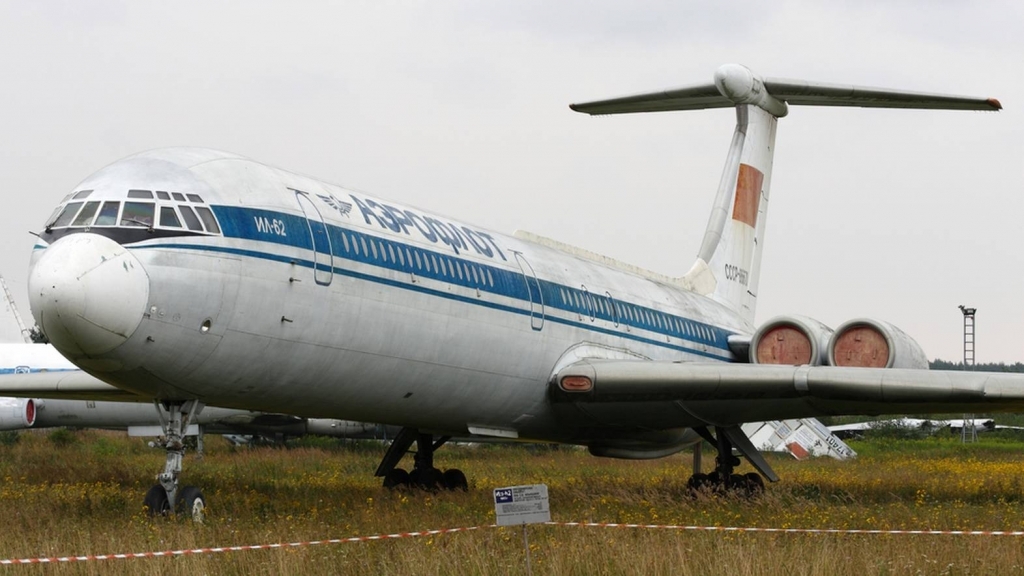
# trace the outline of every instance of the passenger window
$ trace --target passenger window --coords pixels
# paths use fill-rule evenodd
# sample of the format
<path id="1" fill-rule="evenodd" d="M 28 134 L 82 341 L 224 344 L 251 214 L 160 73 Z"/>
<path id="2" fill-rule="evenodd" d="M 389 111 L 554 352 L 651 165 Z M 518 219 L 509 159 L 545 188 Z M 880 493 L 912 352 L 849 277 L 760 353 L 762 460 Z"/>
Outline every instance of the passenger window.
<path id="1" fill-rule="evenodd" d="M 186 226 L 189 230 L 202 232 L 203 228 L 198 218 L 191 207 L 183 205 L 179 207 L 183 219 L 184 219 Z"/>
<path id="2" fill-rule="evenodd" d="M 431 268 L 430 261 L 425 254 L 423 259 L 424 263 L 424 267 L 427 272 L 431 272 Z M 434 262 L 435 268 L 436 266 L 436 259 Z"/>
<path id="3" fill-rule="evenodd" d="M 430 254 L 431 260 L 431 262 L 433 265 L 435 271 L 436 271 L 438 267 L 436 258 L 434 254 Z"/>
<path id="4" fill-rule="evenodd" d="M 164 191 L 157 191 L 156 194 L 157 194 L 157 198 L 161 200 L 171 200 L 170 194 L 168 192 Z"/>
<path id="5" fill-rule="evenodd" d="M 165 227 L 181 228 L 181 224 L 177 216 L 173 207 L 165 206 L 160 208 L 160 226 Z"/>
<path id="6" fill-rule="evenodd" d="M 448 276 L 448 266 L 446 262 L 445 258 L 441 257 L 439 262 L 440 266 L 440 273 L 444 276 Z M 452 276 L 454 277 L 454 272 L 452 272 Z"/>
<path id="7" fill-rule="evenodd" d="M 221 231 L 218 225 L 215 217 L 210 209 L 206 207 L 201 206 L 195 208 L 205 226 L 207 231 L 216 234 L 220 234 Z"/>
<path id="8" fill-rule="evenodd" d="M 404 268 L 406 264 L 406 260 L 401 246 L 399 246 L 397 250 L 396 250 L 399 263 Z"/>
<path id="9" fill-rule="evenodd" d="M 475 283 L 480 284 L 480 280 L 476 266 L 471 266 L 471 270 L 473 274 L 473 279 Z"/>
<path id="10" fill-rule="evenodd" d="M 354 254 L 358 256 L 360 253 L 359 244 L 356 240 L 356 237 L 353 233 L 352 240 L 352 247 Z"/>
<path id="11" fill-rule="evenodd" d="M 406 262 L 408 263 L 409 268 L 412 268 L 413 264 L 413 258 L 412 254 L 408 248 L 406 247 L 404 250 L 406 258 Z"/>
<path id="12" fill-rule="evenodd" d="M 566 294 L 564 288 L 560 288 L 560 294 L 563 305 L 564 304 L 566 303 Z"/>
<path id="13" fill-rule="evenodd" d="M 130 202 L 126 202 L 120 220 L 120 226 L 135 227 L 152 227 L 154 220 L 154 203 Z"/>
<path id="14" fill-rule="evenodd" d="M 485 271 L 487 275 L 487 278 L 489 286 L 492 287 L 494 286 L 494 282 L 493 277 L 490 270 L 486 269 Z"/>
<path id="15" fill-rule="evenodd" d="M 373 259 L 376 260 L 380 257 L 378 257 L 377 247 L 372 240 L 369 242 L 369 246 L 372 252 Z"/>
<path id="16" fill-rule="evenodd" d="M 460 266 L 458 262 L 457 261 L 455 268 L 456 273 L 459 279 L 462 280 L 464 279 L 462 267 Z"/>
<path id="17" fill-rule="evenodd" d="M 359 241 L 360 239 L 360 244 L 362 245 L 363 253 L 365 256 L 369 256 L 370 252 L 365 240 L 365 237 L 360 236 Z"/>
<path id="18" fill-rule="evenodd" d="M 349 253 L 350 249 L 347 234 L 343 233 L 342 231 L 341 235 L 343 246 L 345 251 Z"/>
<path id="19" fill-rule="evenodd" d="M 392 245 L 389 243 L 387 246 L 390 257 L 392 262 L 396 262 L 397 261 L 395 251 Z"/>
<path id="20" fill-rule="evenodd" d="M 183 194 L 174 192 L 172 195 L 174 200 L 177 201 L 181 202 L 185 202 L 185 197 Z"/>
<path id="21" fill-rule="evenodd" d="M 99 226 L 114 226 L 117 222 L 117 218 L 120 206 L 120 202 L 105 201 L 96 220 L 94 225 Z"/>
<path id="22" fill-rule="evenodd" d="M 187 194 L 186 196 L 190 202 L 201 203 L 203 203 L 203 199 L 198 195 L 194 194 Z"/>
<path id="23" fill-rule="evenodd" d="M 101 203 L 98 201 L 87 202 L 72 224 L 74 227 L 82 226 L 89 226 L 100 204 Z"/>
<path id="24" fill-rule="evenodd" d="M 415 257 L 416 265 L 417 269 L 422 269 L 422 266 L 421 259 L 419 251 L 414 251 L 413 253 Z"/>
<path id="25" fill-rule="evenodd" d="M 87 198 L 93 191 L 94 190 L 84 190 L 78 192 L 73 195 L 73 199 L 78 200 Z"/>
<path id="26" fill-rule="evenodd" d="M 128 191 L 128 198 L 133 199 L 153 199 L 153 195 L 151 191 L 147 190 L 141 190 L 133 189 Z"/>
<path id="27" fill-rule="evenodd" d="M 384 246 L 382 242 L 378 241 L 377 244 L 380 250 L 380 259 L 385 262 L 387 262 L 387 255 Z"/>
<path id="28" fill-rule="evenodd" d="M 49 226 L 59 228 L 68 226 L 83 203 L 81 202 L 72 202 L 67 204 L 64 209 L 54 222 Z"/>

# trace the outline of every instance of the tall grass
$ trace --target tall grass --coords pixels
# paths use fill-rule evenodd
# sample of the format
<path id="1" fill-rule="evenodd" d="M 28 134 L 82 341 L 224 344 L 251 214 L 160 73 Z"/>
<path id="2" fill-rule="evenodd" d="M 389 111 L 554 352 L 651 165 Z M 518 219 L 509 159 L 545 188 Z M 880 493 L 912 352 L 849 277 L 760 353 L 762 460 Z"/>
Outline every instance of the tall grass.
<path id="1" fill-rule="evenodd" d="M 849 463 L 823 459 L 798 462 L 779 456 L 768 457 L 783 479 L 756 500 L 710 496 L 691 497 L 685 487 L 690 468 L 689 455 L 651 461 L 619 461 L 594 458 L 576 449 L 530 449 L 513 446 L 448 446 L 436 455 L 439 466 L 463 468 L 470 480 L 470 491 L 452 493 L 386 492 L 372 475 L 384 448 L 383 444 L 307 441 L 288 448 L 237 449 L 218 439 L 208 438 L 206 458 L 186 457 L 184 482 L 202 487 L 210 503 L 203 526 L 175 518 L 150 519 L 142 513 L 142 497 L 163 465 L 163 453 L 117 433 L 80 431 L 71 442 L 52 443 L 45 433 L 23 433 L 19 441 L 0 445 L 0 558 L 128 552 L 286 542 L 494 523 L 491 489 L 505 485 L 543 483 L 549 486 L 553 520 L 731 526 L 969 530 L 1024 530 L 1023 442 L 996 438 L 965 447 L 954 439 L 879 440 L 855 444 L 862 457 Z M 1011 573 L 1024 571 L 1024 539 L 1007 537 L 787 535 L 535 526 L 528 528 L 534 574 L 912 574 Z M 23 566 L 6 570 L 71 573 L 252 574 L 524 574 L 522 534 L 518 528 L 491 529 L 421 538 L 160 559 L 121 560 L 43 567 Z"/>

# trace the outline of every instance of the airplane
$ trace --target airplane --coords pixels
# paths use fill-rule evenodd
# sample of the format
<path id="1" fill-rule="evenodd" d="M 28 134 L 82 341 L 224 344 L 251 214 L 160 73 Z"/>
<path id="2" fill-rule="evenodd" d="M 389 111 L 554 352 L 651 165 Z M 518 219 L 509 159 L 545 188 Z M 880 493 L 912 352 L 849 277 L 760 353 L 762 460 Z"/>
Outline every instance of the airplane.
<path id="1" fill-rule="evenodd" d="M 829 415 L 1018 411 L 1024 408 L 1024 379 L 1016 375 L 928 371 L 925 354 L 911 337 L 883 320 L 853 319 L 828 336 L 822 323 L 792 315 L 754 325 L 777 124 L 791 106 L 810 105 L 999 111 L 998 100 L 761 77 L 739 64 L 718 67 L 711 83 L 569 106 L 590 115 L 734 107 L 736 125 L 701 248 L 693 265 L 681 278 L 654 273 L 529 233 L 507 235 L 277 168 L 235 154 L 200 148 L 167 148 L 140 153 L 115 162 L 86 178 L 59 203 L 40 233 L 31 258 L 28 287 L 33 318 L 55 347 L 84 371 L 122 390 L 156 399 L 169 408 L 169 435 L 177 438 L 205 404 L 402 426 L 374 473 L 388 486 L 465 487 L 464 472 L 435 468 L 434 454 L 450 437 L 465 434 L 583 445 L 595 456 L 637 459 L 667 457 L 706 438 L 718 449 L 714 473 L 690 476 L 690 485 L 756 491 L 779 478 L 741 430 L 743 423 Z M 181 453 L 169 448 L 163 472 L 144 500 L 151 508 L 197 497 L 180 490 Z M 736 474 L 735 448 L 758 472 Z M 412 472 L 397 466 L 415 443 Z"/>
<path id="2" fill-rule="evenodd" d="M 965 419 L 922 419 L 902 417 L 900 418 L 829 426 L 828 429 L 836 436 L 840 438 L 860 438 L 867 432 L 873 430 L 883 430 L 887 428 L 898 428 L 908 430 L 918 430 L 933 434 L 941 430 L 963 432 L 964 428 L 975 433 L 1002 430 L 1024 430 L 1024 427 L 1017 426 L 996 424 L 994 419 L 989 418 Z"/>
<path id="3" fill-rule="evenodd" d="M 0 343 L 0 395 L 19 392 L 26 386 L 46 394 L 42 381 L 48 380 L 56 395 L 64 398 L 21 398 L 0 396 L 0 431 L 67 426 L 75 427 L 126 430 L 130 436 L 159 436 L 163 434 L 162 420 L 167 418 L 164 409 L 147 397 L 126 393 L 87 374 L 63 357 L 53 346 L 41 344 Z M 200 427 L 206 432 L 222 434 L 252 434 L 276 436 L 299 436 L 309 434 L 351 438 L 378 438 L 387 436 L 380 425 L 334 419 L 304 418 L 282 414 L 207 406 L 193 421 L 185 435 L 198 435 Z M 70 382 L 87 387 L 89 391 L 85 392 L 73 387 L 61 389 L 62 384 Z M 112 400 L 69 399 L 78 396 L 85 398 L 108 398 Z"/>

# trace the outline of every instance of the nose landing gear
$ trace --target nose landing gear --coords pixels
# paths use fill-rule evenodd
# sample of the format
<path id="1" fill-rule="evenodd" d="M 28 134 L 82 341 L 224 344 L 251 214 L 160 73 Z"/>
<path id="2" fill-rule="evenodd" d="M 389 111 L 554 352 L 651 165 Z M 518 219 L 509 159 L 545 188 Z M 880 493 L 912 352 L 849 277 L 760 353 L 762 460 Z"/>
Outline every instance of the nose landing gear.
<path id="1" fill-rule="evenodd" d="M 185 450 L 184 437 L 192 420 L 204 407 L 197 399 L 183 402 L 171 402 L 157 403 L 157 408 L 164 434 L 155 444 L 166 450 L 166 460 L 164 469 L 157 477 L 158 483 L 149 489 L 144 499 L 144 506 L 150 516 L 167 515 L 173 512 L 187 514 L 193 521 L 202 522 L 205 516 L 206 501 L 200 489 L 194 486 L 185 486 L 179 490 L 179 479 L 182 469 L 182 462 Z"/>

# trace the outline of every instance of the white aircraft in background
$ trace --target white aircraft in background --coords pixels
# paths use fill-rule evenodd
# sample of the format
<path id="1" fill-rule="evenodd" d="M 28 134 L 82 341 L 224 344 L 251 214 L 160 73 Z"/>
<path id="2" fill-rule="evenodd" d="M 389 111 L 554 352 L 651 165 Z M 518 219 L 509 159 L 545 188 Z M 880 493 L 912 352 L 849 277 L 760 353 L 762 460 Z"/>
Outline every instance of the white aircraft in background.
<path id="1" fill-rule="evenodd" d="M 53 345 L 83 370 L 119 388 L 160 401 L 170 409 L 169 435 L 177 436 L 205 405 L 402 425 L 376 472 L 386 484 L 466 485 L 462 471 L 435 469 L 434 452 L 451 436 L 469 434 L 585 445 L 594 455 L 622 458 L 662 458 L 706 438 L 719 449 L 714 474 L 694 474 L 691 482 L 755 489 L 778 477 L 742 432 L 742 423 L 841 414 L 1016 411 L 1024 408 L 1024 376 L 928 371 L 925 355 L 911 338 L 885 322 L 854 319 L 831 333 L 820 323 L 794 316 L 754 325 L 777 120 L 793 105 L 999 110 L 996 100 L 761 78 L 739 64 L 719 67 L 711 84 L 571 106 L 578 112 L 601 114 L 735 107 L 737 124 L 701 249 L 690 271 L 679 279 L 652 273 L 527 233 L 508 236 L 221 152 L 193 147 L 147 151 L 116 162 L 85 179 L 56 207 L 34 249 L 29 278 L 30 302 L 36 321 Z M 158 483 L 146 496 L 150 508 L 180 499 L 181 453 L 170 449 Z M 411 475 L 396 466 L 415 441 L 417 447 Z M 735 448 L 761 473 L 738 475 Z"/>
<path id="2" fill-rule="evenodd" d="M 166 418 L 160 406 L 154 406 L 152 400 L 111 386 L 85 373 L 61 355 L 54 347 L 44 344 L 0 343 L 0 394 L 21 393 L 28 389 L 65 398 L 90 398 L 89 400 L 0 397 L 0 431 L 66 426 L 126 430 L 133 436 L 159 436 L 163 434 L 160 420 Z M 208 406 L 192 422 L 192 428 L 186 435 L 196 435 L 200 426 L 210 433 L 254 434 L 296 436 L 310 434 L 357 438 L 380 437 L 378 425 L 331 419 L 302 418 L 288 415 Z M 112 400 L 95 400 L 91 398 L 108 398 Z"/>

